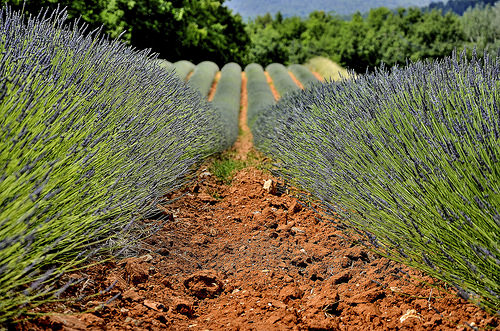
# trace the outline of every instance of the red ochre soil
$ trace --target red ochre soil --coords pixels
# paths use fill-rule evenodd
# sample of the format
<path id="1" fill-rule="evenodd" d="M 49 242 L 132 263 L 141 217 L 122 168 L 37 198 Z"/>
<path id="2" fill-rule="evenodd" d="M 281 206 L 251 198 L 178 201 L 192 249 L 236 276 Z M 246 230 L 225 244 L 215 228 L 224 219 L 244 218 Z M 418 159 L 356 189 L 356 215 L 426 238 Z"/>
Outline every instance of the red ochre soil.
<path id="1" fill-rule="evenodd" d="M 304 86 L 302 84 L 290 70 L 289 73 L 289 74 L 292 79 L 295 83 L 296 85 L 302 89 L 304 89 Z"/>
<path id="2" fill-rule="evenodd" d="M 320 81 L 324 81 L 324 77 L 319 74 L 318 72 L 312 71 L 311 71 L 316 78 Z"/>
<path id="3" fill-rule="evenodd" d="M 218 71 L 215 76 L 213 81 L 212 84 L 211 88 L 207 97 L 208 101 L 212 101 L 215 95 L 216 89 L 218 82 L 219 81 L 221 76 L 221 72 L 219 71 Z"/>
<path id="4" fill-rule="evenodd" d="M 275 99 L 275 100 L 279 100 L 280 96 L 279 92 L 277 91 L 275 87 L 272 79 L 267 71 L 263 72 L 265 73 L 266 79 L 271 89 L 273 95 Z"/>
<path id="5" fill-rule="evenodd" d="M 189 81 L 189 80 L 194 73 L 194 70 L 193 70 L 189 72 L 185 79 L 186 82 Z"/>
<path id="6" fill-rule="evenodd" d="M 67 315 L 55 315 L 42 318 L 29 325 L 32 329 L 95 330 L 321 330 L 439 330 L 466 329 L 470 326 L 495 329 L 499 321 L 447 290 L 436 280 L 374 254 L 368 250 L 345 239 L 342 231 L 336 229 L 332 222 L 321 219 L 290 196 L 278 193 L 272 184 L 268 191 L 263 187 L 266 180 L 275 180 L 265 172 L 254 168 L 246 168 L 235 175 L 231 185 L 223 185 L 204 169 L 198 176 L 196 183 L 171 197 L 180 199 L 165 207 L 171 218 L 160 231 L 144 242 L 142 255 L 93 267 L 68 277 L 85 277 L 83 284 L 73 290 L 74 295 L 98 293 L 115 284 L 107 293 L 78 302 L 61 304 L 52 308 Z M 108 300 L 120 296 L 102 307 Z"/>
<path id="7" fill-rule="evenodd" d="M 234 151 L 234 157 L 236 160 L 245 161 L 247 160 L 249 155 L 253 148 L 253 137 L 251 132 L 248 126 L 247 119 L 248 104 L 247 81 L 246 73 L 242 71 L 241 98 L 241 103 L 239 117 L 239 131 L 240 133 L 237 139 L 232 148 L 232 151 Z"/>
<path id="8" fill-rule="evenodd" d="M 71 287 L 66 295 L 69 300 L 36 308 L 33 313 L 53 311 L 50 315 L 19 324 L 15 329 L 30 330 L 342 330 L 434 330 L 499 329 L 499 319 L 488 314 L 457 296 L 454 291 L 433 278 L 377 255 L 348 239 L 335 223 L 320 217 L 284 191 L 278 181 L 266 172 L 250 166 L 236 173 L 230 185 L 223 184 L 202 166 L 194 183 L 171 196 L 172 203 L 163 207 L 169 219 L 157 233 L 143 242 L 138 256 L 96 265 L 66 276 L 63 280 L 82 279 L 78 286 Z M 242 159 L 251 149 L 251 135 L 245 123 L 246 105 L 246 81 L 243 75 L 241 128 L 243 132 L 235 146 L 236 158 Z"/>

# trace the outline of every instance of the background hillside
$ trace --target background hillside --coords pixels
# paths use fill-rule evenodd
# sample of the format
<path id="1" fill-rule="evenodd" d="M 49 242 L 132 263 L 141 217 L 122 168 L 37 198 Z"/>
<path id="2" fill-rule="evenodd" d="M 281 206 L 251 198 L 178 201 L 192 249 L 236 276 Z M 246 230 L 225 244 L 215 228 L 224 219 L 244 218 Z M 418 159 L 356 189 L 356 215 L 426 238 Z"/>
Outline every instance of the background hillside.
<path id="1" fill-rule="evenodd" d="M 322 10 L 327 12 L 334 11 L 338 14 L 343 15 L 353 14 L 357 11 L 366 12 L 372 8 L 381 7 L 393 8 L 414 6 L 423 7 L 428 5 L 432 2 L 443 2 L 443 0 L 373 0 L 369 1 L 363 0 L 311 0 L 307 1 L 299 0 L 228 0 L 225 5 L 239 14 L 246 19 L 260 15 L 264 15 L 268 12 L 273 14 L 279 11 L 286 17 L 293 16 L 306 16 L 311 12 L 317 10 Z"/>

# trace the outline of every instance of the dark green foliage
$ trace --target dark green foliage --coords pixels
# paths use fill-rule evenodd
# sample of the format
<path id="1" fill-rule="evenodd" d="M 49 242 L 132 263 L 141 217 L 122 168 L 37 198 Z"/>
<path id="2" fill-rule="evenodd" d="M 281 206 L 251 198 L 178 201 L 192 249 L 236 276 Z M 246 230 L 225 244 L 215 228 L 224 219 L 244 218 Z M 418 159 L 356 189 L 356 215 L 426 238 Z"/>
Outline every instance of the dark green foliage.
<path id="1" fill-rule="evenodd" d="M 297 64 L 293 64 L 288 67 L 289 69 L 301 83 L 304 87 L 306 87 L 311 84 L 318 82 L 318 78 L 306 67 L 302 65 Z"/>
<path id="2" fill-rule="evenodd" d="M 219 67 L 214 63 L 210 61 L 203 61 L 196 66 L 193 73 L 188 82 L 189 85 L 195 88 L 200 92 L 202 96 L 207 97 L 213 82 L 216 74 L 219 70 Z"/>
<path id="3" fill-rule="evenodd" d="M 99 28 L 103 23 L 100 13 L 104 13 L 107 5 L 107 1 L 97 0 L 0 0 L 0 6 L 3 7 L 8 4 L 14 10 L 20 10 L 23 8 L 27 14 L 37 15 L 40 11 L 49 9 L 52 10 L 57 8 L 61 9 L 65 8 L 69 19 L 76 19 L 81 18 L 85 23 L 89 24 L 91 29 Z"/>
<path id="4" fill-rule="evenodd" d="M 384 70 L 335 83 L 315 84 L 305 91 L 288 95 L 277 104 L 259 115 L 252 129 L 256 146 L 277 161 L 278 173 L 294 186 L 307 190 L 331 211 L 358 230 L 376 249 L 394 259 L 418 268 L 455 286 L 461 295 L 492 309 L 498 309 L 500 300 L 500 58 L 479 60 L 455 56 L 440 61 L 415 63 L 401 69 L 396 67 L 389 71 Z"/>
<path id="5" fill-rule="evenodd" d="M 319 11 L 312 12 L 307 19 L 300 19 L 296 17 L 283 19 L 273 18 L 269 15 L 257 18 L 248 24 L 247 29 L 252 43 L 248 55 L 248 60 L 266 65 L 274 62 L 287 64 L 302 63 L 315 56 L 325 56 L 342 65 L 362 73 L 384 63 L 390 66 L 397 64 L 404 65 L 408 59 L 415 60 L 430 58 L 439 58 L 450 55 L 455 48 L 462 49 L 466 45 L 464 32 L 457 15 L 451 14 L 442 15 L 439 11 L 423 12 L 417 8 L 401 9 L 395 12 L 383 7 L 371 10 L 365 18 L 359 13 L 355 14 L 347 21 L 336 16 Z"/>
<path id="6" fill-rule="evenodd" d="M 233 61 L 242 63 L 246 53 L 246 48 L 249 40 L 244 28 L 244 23 L 239 15 L 234 15 L 227 7 L 223 6 L 224 0 L 175 0 L 171 1 L 161 0 L 116 0 L 112 1 L 98 0 L 27 0 L 25 7 L 29 13 L 36 15 L 43 8 L 67 7 L 70 18 L 77 18 L 81 15 L 82 19 L 94 28 L 104 25 L 104 31 L 114 37 L 123 34 L 123 39 L 139 49 L 151 48 L 154 52 L 160 53 L 161 57 L 172 61 L 187 60 L 197 63 L 207 59 L 221 64 Z M 23 0 L 1 0 L 2 5 L 6 3 L 14 5 L 17 10 L 23 7 Z"/>
<path id="7" fill-rule="evenodd" d="M 183 80 L 186 80 L 187 76 L 194 70 L 196 66 L 192 63 L 189 61 L 185 60 L 181 60 L 172 64 L 173 67 L 177 76 Z"/>
<path id="8" fill-rule="evenodd" d="M 241 16 L 233 15 L 227 7 L 223 6 L 224 0 L 215 1 L 211 0 L 199 0 L 195 1 L 187 0 L 166 1 L 162 0 L 141 0 L 135 1 L 117 0 L 117 12 L 124 13 L 120 19 L 130 32 L 130 40 L 133 45 L 140 48 L 150 48 L 160 53 L 162 57 L 172 60 L 186 59 L 196 63 L 206 60 L 221 64 L 232 62 L 242 62 L 246 51 L 248 39 Z"/>
<path id="9" fill-rule="evenodd" d="M 251 129 L 258 115 L 269 108 L 269 106 L 275 104 L 275 99 L 265 76 L 262 66 L 254 63 L 247 66 L 245 69 L 247 80 L 248 108 L 247 117 L 249 126 Z"/>
<path id="10" fill-rule="evenodd" d="M 241 81 L 242 83 L 241 67 L 235 63 L 229 63 L 224 66 L 221 71 L 221 75 L 217 85 L 215 94 L 212 103 L 216 109 L 220 112 L 223 124 L 225 136 L 226 137 L 224 147 L 228 148 L 232 146 L 238 137 L 238 123 L 241 100 Z"/>
<path id="11" fill-rule="evenodd" d="M 278 93 L 282 96 L 289 92 L 295 91 L 301 89 L 294 81 L 291 77 L 286 67 L 278 63 L 274 63 L 267 66 L 266 70 L 269 74 Z"/>
<path id="12" fill-rule="evenodd" d="M 355 45 L 355 53 L 364 55 L 358 59 L 362 63 L 350 66 L 358 71 L 362 71 L 368 66 L 378 66 L 382 63 L 389 65 L 404 64 L 408 59 L 414 61 L 422 59 L 432 59 L 450 55 L 454 49 L 463 47 L 464 35 L 458 17 L 452 14 L 443 15 L 438 11 L 432 11 L 424 14 L 421 10 L 414 8 L 405 10 L 399 10 L 397 14 L 390 13 L 383 9 L 371 11 L 360 32 L 357 32 L 359 44 Z M 340 62 L 347 61 L 350 56 L 343 56 L 346 58 Z M 350 30 L 356 30 L 357 26 L 351 26 Z M 365 38 L 360 34 L 366 33 Z M 345 51 L 350 52 L 346 46 Z M 365 48 L 368 51 L 362 52 Z"/>
<path id="13" fill-rule="evenodd" d="M 248 50 L 246 61 L 248 63 L 259 63 L 263 65 L 267 65 L 274 62 L 279 63 L 285 63 L 290 56 L 289 43 L 293 40 L 298 40 L 300 36 L 305 30 L 305 25 L 298 17 L 280 21 L 277 18 L 275 22 L 269 14 L 262 17 L 258 17 L 253 21 L 247 23 L 246 30 L 250 37 L 251 45 Z M 304 61 L 295 61 L 299 63 Z"/>
<path id="14" fill-rule="evenodd" d="M 50 13 L 51 17 L 27 18 L 4 7 L 0 12 L 0 169 L 0 324 L 51 297 L 57 297 L 71 282 L 59 289 L 55 285 L 54 280 L 95 254 L 102 260 L 116 249 L 134 245 L 132 228 L 141 226 L 137 221 L 154 212 L 158 203 L 164 203 L 166 194 L 187 183 L 195 167 L 206 157 L 222 150 L 220 115 L 198 93 L 165 69 L 146 51 L 137 51 L 116 40 L 110 41 L 95 34 L 86 34 L 76 25 L 66 25 L 64 13 Z"/>

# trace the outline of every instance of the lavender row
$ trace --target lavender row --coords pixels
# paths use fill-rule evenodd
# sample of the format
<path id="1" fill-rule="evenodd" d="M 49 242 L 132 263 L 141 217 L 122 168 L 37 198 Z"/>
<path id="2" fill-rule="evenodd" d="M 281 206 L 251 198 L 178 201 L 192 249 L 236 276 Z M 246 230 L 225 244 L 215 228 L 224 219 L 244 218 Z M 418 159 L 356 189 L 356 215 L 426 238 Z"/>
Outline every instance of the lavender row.
<path id="1" fill-rule="evenodd" d="M 295 82 L 290 75 L 287 69 L 284 65 L 278 63 L 274 63 L 267 66 L 266 70 L 269 74 L 277 91 L 282 98 L 286 93 L 296 91 L 301 89 Z"/>
<path id="2" fill-rule="evenodd" d="M 278 174 L 295 185 L 308 191 L 331 212 L 350 225 L 380 252 L 391 258 L 421 269 L 453 285 L 460 295 L 490 309 L 499 309 L 500 299 L 500 58 L 470 59 L 456 54 L 441 61 L 413 63 L 403 68 L 395 67 L 336 83 L 314 84 L 306 91 L 287 95 L 275 106 L 261 113 L 252 128 L 257 147 L 274 158 L 279 168 Z"/>
<path id="3" fill-rule="evenodd" d="M 275 104 L 275 99 L 268 83 L 263 69 L 261 65 L 254 63 L 246 66 L 245 71 L 247 79 L 248 108 L 247 119 L 249 127 L 252 129 L 254 123 L 256 119 L 262 112 L 267 110 L 271 105 Z"/>
<path id="4" fill-rule="evenodd" d="M 216 74 L 219 70 L 219 68 L 214 62 L 208 61 L 203 61 L 196 66 L 191 77 L 188 82 L 188 84 L 196 89 L 201 93 L 203 97 L 207 97 L 209 93 L 213 83 Z"/>
<path id="5" fill-rule="evenodd" d="M 194 71 L 194 70 L 196 66 L 192 63 L 189 61 L 185 60 L 181 60 L 171 64 L 174 69 L 178 77 L 183 80 L 186 80 L 189 74 Z"/>
<path id="6" fill-rule="evenodd" d="M 14 318 L 32 305 L 57 296 L 71 284 L 58 288 L 54 287 L 54 279 L 95 254 L 110 254 L 134 244 L 131 240 L 135 234 L 131 229 L 140 225 L 137 221 L 152 214 L 159 203 L 165 202 L 165 195 L 185 184 L 199 162 L 207 156 L 221 150 L 223 145 L 220 116 L 200 94 L 176 77 L 173 72 L 160 67 L 155 58 L 146 51 L 137 51 L 116 40 L 109 40 L 97 31 L 90 32 L 77 24 L 67 24 L 65 12 L 50 12 L 27 18 L 5 7 L 0 10 L 0 180 L 0 324 Z"/>
<path id="7" fill-rule="evenodd" d="M 288 66 L 288 68 L 295 76 L 305 88 L 309 86 L 311 84 L 317 83 L 319 81 L 317 77 L 306 67 L 304 65 L 298 64 L 293 64 Z"/>
<path id="8" fill-rule="evenodd" d="M 242 83 L 241 72 L 241 67 L 235 63 L 227 63 L 222 69 L 220 79 L 218 82 L 212 103 L 217 110 L 221 113 L 221 117 L 224 128 L 225 143 L 223 147 L 228 148 L 232 146 L 238 137 L 238 120 L 241 102 L 241 87 Z"/>

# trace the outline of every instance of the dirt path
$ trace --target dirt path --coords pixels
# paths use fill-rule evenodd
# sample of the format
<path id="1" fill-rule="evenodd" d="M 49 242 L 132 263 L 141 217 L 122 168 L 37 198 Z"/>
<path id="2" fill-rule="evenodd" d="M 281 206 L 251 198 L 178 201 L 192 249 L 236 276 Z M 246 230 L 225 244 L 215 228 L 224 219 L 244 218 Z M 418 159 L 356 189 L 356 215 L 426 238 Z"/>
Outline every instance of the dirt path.
<path id="1" fill-rule="evenodd" d="M 219 82 L 221 76 L 221 72 L 219 71 L 218 71 L 215 76 L 213 81 L 212 84 L 211 88 L 207 97 L 208 101 L 212 101 L 215 95 L 216 90 L 218 82 Z"/>
<path id="2" fill-rule="evenodd" d="M 253 137 L 249 127 L 248 128 L 247 119 L 248 102 L 247 95 L 247 80 L 246 73 L 242 72 L 241 99 L 241 107 L 239 115 L 239 128 L 240 134 L 237 139 L 232 149 L 235 151 L 234 158 L 238 160 L 245 161 L 248 159 L 248 155 L 253 148 Z"/>
<path id="3" fill-rule="evenodd" d="M 291 71 L 288 72 L 290 76 L 296 85 L 302 89 L 303 91 L 304 87 L 302 83 L 301 83 Z"/>
<path id="4" fill-rule="evenodd" d="M 250 167 L 236 173 L 230 185 L 223 184 L 203 167 L 193 184 L 169 197 L 175 202 L 163 207 L 170 220 L 155 235 L 144 242 L 139 256 L 92 267 L 67 277 L 82 278 L 82 283 L 70 289 L 68 296 L 86 298 L 43 307 L 42 311 L 53 310 L 59 313 L 20 325 L 20 329 L 99 330 L 407 330 L 438 330 L 493 329 L 499 325 L 499 321 L 450 292 L 439 282 L 420 273 L 376 255 L 347 239 L 337 223 L 321 218 L 285 192 L 277 180 L 264 171 Z M 236 158 L 243 159 L 252 151 L 252 138 L 246 122 L 246 78 L 243 74 L 240 126 L 242 133 L 234 147 Z"/>
<path id="5" fill-rule="evenodd" d="M 320 81 L 324 81 L 324 77 L 319 74 L 318 72 L 312 71 L 311 71 L 316 78 Z"/>
<path id="6" fill-rule="evenodd" d="M 263 72 L 265 73 L 266 79 L 271 89 L 273 95 L 275 99 L 275 100 L 279 100 L 280 96 L 279 92 L 276 89 L 274 85 L 273 81 L 271 77 L 267 71 Z"/>

